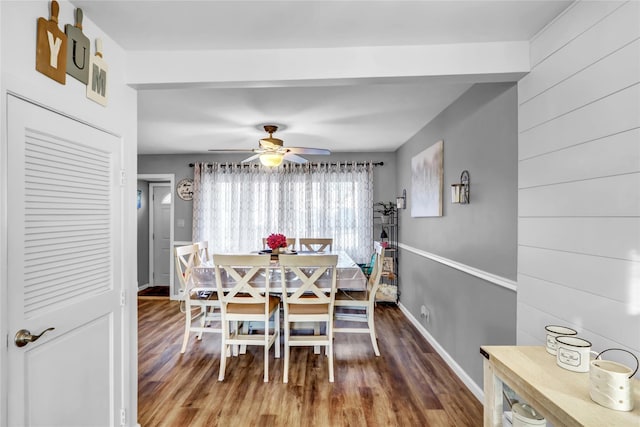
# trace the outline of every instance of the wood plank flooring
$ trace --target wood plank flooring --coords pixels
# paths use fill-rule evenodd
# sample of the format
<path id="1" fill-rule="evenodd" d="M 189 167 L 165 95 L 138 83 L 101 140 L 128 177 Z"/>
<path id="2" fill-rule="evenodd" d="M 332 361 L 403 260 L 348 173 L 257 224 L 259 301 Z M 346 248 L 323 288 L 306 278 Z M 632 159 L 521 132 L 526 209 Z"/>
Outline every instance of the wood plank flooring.
<path id="1" fill-rule="evenodd" d="M 292 348 L 288 385 L 282 382 L 283 358 L 275 359 L 271 349 L 269 383 L 263 383 L 263 348 L 249 347 L 246 354 L 228 359 L 225 382 L 217 382 L 221 340 L 217 334 L 207 334 L 199 342 L 193 333 L 184 356 L 179 353 L 183 336 L 184 320 L 177 303 L 164 299 L 139 299 L 139 394 L 138 421 L 142 427 L 235 426 L 481 426 L 483 421 L 482 406 L 395 305 L 379 305 L 376 309 L 376 320 L 381 356 L 376 358 L 367 334 L 340 334 L 336 336 L 334 348 L 335 382 L 329 384 L 326 357 L 314 354 L 312 348 Z"/>

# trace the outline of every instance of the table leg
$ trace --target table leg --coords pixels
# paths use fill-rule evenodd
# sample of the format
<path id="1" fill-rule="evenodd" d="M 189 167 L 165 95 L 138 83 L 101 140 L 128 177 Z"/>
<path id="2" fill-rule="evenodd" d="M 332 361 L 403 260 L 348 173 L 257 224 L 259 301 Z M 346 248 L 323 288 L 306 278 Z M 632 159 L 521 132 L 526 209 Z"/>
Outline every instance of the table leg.
<path id="1" fill-rule="evenodd" d="M 484 427 L 502 427 L 503 403 L 503 382 L 495 373 L 490 360 L 484 359 L 483 361 L 484 383 Z"/>
<path id="2" fill-rule="evenodd" d="M 315 322 L 313 328 L 314 326 L 314 335 L 320 335 L 320 324 L 319 322 Z M 314 354 L 320 354 L 320 346 L 314 346 Z"/>
<path id="3" fill-rule="evenodd" d="M 250 333 L 250 322 L 246 321 L 244 321 L 242 327 L 242 334 L 247 335 Z M 240 344 L 240 354 L 246 354 L 247 346 L 246 344 L 242 344 L 241 346 Z"/>

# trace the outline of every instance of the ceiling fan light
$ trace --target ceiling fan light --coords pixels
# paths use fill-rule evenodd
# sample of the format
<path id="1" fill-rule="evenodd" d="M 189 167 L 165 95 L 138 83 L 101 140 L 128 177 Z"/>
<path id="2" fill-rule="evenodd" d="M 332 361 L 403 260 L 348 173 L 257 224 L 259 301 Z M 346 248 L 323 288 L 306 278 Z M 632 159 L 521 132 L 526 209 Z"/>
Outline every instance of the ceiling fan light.
<path id="1" fill-rule="evenodd" d="M 283 155 L 279 153 L 264 153 L 260 155 L 260 161 L 264 166 L 271 167 L 276 167 L 280 165 L 283 161 Z"/>

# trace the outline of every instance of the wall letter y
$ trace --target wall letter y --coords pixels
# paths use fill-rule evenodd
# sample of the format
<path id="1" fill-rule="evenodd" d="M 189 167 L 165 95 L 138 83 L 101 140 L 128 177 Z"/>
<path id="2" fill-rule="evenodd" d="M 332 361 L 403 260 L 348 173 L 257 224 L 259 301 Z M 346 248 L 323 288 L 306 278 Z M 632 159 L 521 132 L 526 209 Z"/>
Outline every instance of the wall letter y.
<path id="1" fill-rule="evenodd" d="M 54 68 L 58 69 L 58 56 L 62 42 L 61 38 L 56 38 L 54 42 L 54 35 L 49 31 L 47 31 L 47 35 L 49 44 L 50 52 L 50 65 Z"/>

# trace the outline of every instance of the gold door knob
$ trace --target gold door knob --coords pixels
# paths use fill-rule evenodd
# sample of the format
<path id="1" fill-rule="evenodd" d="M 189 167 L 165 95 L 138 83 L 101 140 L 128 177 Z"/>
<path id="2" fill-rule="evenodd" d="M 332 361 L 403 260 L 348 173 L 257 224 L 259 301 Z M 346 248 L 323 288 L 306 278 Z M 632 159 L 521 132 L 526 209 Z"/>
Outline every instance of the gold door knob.
<path id="1" fill-rule="evenodd" d="M 14 341 L 17 347 L 23 347 L 29 343 L 37 341 L 43 334 L 56 328 L 51 327 L 44 330 L 41 334 L 37 335 L 32 335 L 29 330 L 22 329 L 17 332 L 15 336 Z"/>

